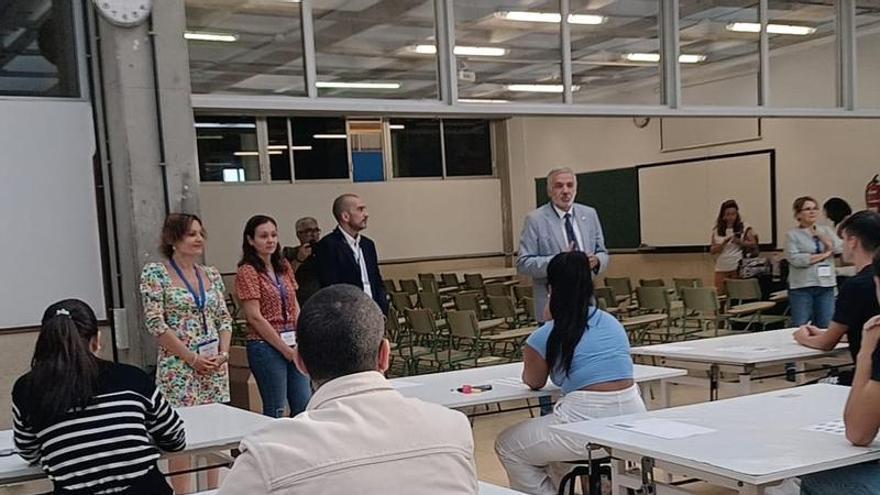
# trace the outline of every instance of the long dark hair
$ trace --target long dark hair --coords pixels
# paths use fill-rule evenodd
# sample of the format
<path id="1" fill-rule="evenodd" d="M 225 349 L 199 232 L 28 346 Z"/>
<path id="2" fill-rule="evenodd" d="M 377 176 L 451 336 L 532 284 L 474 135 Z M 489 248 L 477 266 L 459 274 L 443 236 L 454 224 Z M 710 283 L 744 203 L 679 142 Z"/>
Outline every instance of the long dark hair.
<path id="1" fill-rule="evenodd" d="M 35 394 L 35 405 L 29 419 L 39 430 L 52 425 L 55 420 L 71 410 L 78 410 L 87 406 L 96 393 L 99 370 L 99 360 L 90 350 L 90 342 L 98 333 L 98 323 L 93 310 L 83 301 L 76 299 L 66 299 L 51 305 L 45 311 L 31 364 L 30 387 Z"/>
<path id="2" fill-rule="evenodd" d="M 248 264 L 252 266 L 260 273 L 267 273 L 267 268 L 254 247 L 249 241 L 255 240 L 256 229 L 263 224 L 270 223 L 277 228 L 277 222 L 272 218 L 265 215 L 255 215 L 248 220 L 244 228 L 242 246 L 242 257 L 237 266 Z M 282 274 L 286 273 L 286 265 L 281 254 L 281 245 L 279 241 L 276 247 L 270 258 L 273 270 L 277 274 Z"/>
<path id="3" fill-rule="evenodd" d="M 570 371 L 575 349 L 588 328 L 589 311 L 593 298 L 594 291 L 588 256 L 584 252 L 564 252 L 553 257 L 547 268 L 547 284 L 551 291 L 550 300 L 550 310 L 553 317 L 553 326 L 547 342 L 546 360 L 551 369 L 561 367 L 567 375 Z"/>
<path id="4" fill-rule="evenodd" d="M 737 210 L 737 217 L 733 227 L 734 233 L 742 233 L 744 226 L 739 212 L 739 208 L 737 202 L 731 199 L 723 202 L 720 207 L 716 222 L 716 230 L 719 236 L 725 236 L 727 225 L 724 219 L 724 213 L 726 209 L 733 208 Z"/>

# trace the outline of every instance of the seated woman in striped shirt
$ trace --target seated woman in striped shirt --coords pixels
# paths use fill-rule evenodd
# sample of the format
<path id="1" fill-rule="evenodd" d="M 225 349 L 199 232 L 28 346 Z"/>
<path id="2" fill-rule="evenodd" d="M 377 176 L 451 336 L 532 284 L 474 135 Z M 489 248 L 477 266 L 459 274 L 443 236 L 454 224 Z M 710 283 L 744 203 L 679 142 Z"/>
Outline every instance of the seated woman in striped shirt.
<path id="1" fill-rule="evenodd" d="M 95 354 L 100 348 L 100 336 L 95 314 L 87 304 L 74 298 L 52 304 L 44 313 L 30 371 L 16 381 L 12 394 L 15 445 L 21 457 L 30 462 L 38 461 L 54 485 L 54 494 L 109 494 L 141 495 L 173 493 L 156 464 L 161 450 L 178 452 L 185 447 L 185 434 L 182 421 L 143 371 L 132 366 L 101 360 Z"/>

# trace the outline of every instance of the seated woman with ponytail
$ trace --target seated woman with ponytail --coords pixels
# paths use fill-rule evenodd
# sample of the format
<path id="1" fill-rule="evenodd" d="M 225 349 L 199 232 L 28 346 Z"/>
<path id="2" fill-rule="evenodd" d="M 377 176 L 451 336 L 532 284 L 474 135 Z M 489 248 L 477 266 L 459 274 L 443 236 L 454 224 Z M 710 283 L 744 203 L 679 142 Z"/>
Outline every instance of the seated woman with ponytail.
<path id="1" fill-rule="evenodd" d="M 16 381 L 12 394 L 15 445 L 21 457 L 30 462 L 39 462 L 53 484 L 55 494 L 91 494 L 116 493 L 128 495 L 167 494 L 173 493 L 156 464 L 161 451 L 181 451 L 185 446 L 185 434 L 182 421 L 143 371 L 132 366 L 102 360 L 95 355 L 100 348 L 97 320 L 91 308 L 81 300 L 69 299 L 51 305 L 44 313 L 30 371 Z"/>
<path id="2" fill-rule="evenodd" d="M 551 320 L 536 330 L 527 340 L 523 350 L 523 381 L 534 390 L 540 389 L 546 385 L 548 377 L 561 388 L 563 395 L 556 404 L 552 414 L 528 420 L 507 429 L 497 439 L 495 449 L 508 474 L 511 488 L 534 495 L 556 494 L 558 482 L 573 466 L 558 463 L 588 458 L 584 443 L 561 436 L 552 431 L 549 426 L 597 418 L 644 412 L 645 407 L 633 377 L 633 367 L 627 334 L 621 324 L 611 315 L 595 307 L 589 259 L 584 252 L 565 252 L 555 256 L 548 265 L 547 276 Z"/>

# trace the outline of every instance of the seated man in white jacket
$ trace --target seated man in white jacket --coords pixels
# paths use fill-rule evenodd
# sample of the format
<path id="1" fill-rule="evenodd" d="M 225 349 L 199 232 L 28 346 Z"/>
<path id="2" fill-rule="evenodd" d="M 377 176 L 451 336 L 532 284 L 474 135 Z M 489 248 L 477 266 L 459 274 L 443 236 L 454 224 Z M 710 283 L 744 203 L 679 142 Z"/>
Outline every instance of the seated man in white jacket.
<path id="1" fill-rule="evenodd" d="M 334 285 L 316 292 L 303 307 L 298 322 L 294 362 L 299 370 L 310 378 L 315 389 L 306 411 L 291 419 L 278 419 L 241 441 L 241 453 L 217 495 L 300 494 L 308 493 L 365 495 L 394 493 L 443 494 L 474 494 L 478 492 L 470 424 L 462 413 L 416 399 L 403 398 L 382 375 L 389 365 L 390 347 L 384 336 L 384 318 L 378 306 L 359 288 L 347 285 Z"/>

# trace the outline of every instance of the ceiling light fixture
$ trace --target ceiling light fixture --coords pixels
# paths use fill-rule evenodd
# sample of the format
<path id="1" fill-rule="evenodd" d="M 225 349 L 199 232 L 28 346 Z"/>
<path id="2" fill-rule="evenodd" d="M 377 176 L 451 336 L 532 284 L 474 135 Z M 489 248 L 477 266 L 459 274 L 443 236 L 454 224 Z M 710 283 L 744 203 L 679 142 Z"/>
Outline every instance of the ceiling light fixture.
<path id="1" fill-rule="evenodd" d="M 498 47 L 460 46 L 455 46 L 453 51 L 456 56 L 481 56 L 498 57 L 506 55 L 508 51 L 507 49 Z M 437 53 L 437 49 L 435 45 L 421 44 L 411 48 L 412 51 L 419 54 L 430 54 L 432 55 Z"/>
<path id="2" fill-rule="evenodd" d="M 508 103 L 510 100 L 502 99 L 490 99 L 468 98 L 459 98 L 457 101 L 461 103 Z"/>
<path id="3" fill-rule="evenodd" d="M 214 129 L 219 128 L 242 129 L 256 129 L 256 123 L 223 123 L 201 122 L 196 122 L 194 125 L 195 128 L 200 129 Z"/>
<path id="4" fill-rule="evenodd" d="M 549 84 L 510 84 L 505 87 L 508 91 L 522 92 L 554 93 L 562 93 L 564 90 L 563 85 Z M 576 91 L 580 89 L 580 86 L 576 85 L 572 85 L 572 91 Z"/>
<path id="5" fill-rule="evenodd" d="M 629 53 L 624 55 L 624 59 L 634 62 L 658 63 L 660 60 L 660 53 Z M 699 54 L 681 54 L 679 57 L 679 63 L 691 63 L 689 64 L 704 62 L 707 56 Z"/>
<path id="6" fill-rule="evenodd" d="M 401 130 L 405 129 L 405 125 L 403 124 L 389 124 L 389 126 L 388 126 L 390 130 Z"/>
<path id="7" fill-rule="evenodd" d="M 360 82 L 319 81 L 315 83 L 317 88 L 353 89 L 398 89 L 401 87 L 400 83 L 382 83 Z"/>
<path id="8" fill-rule="evenodd" d="M 270 150 L 284 150 L 288 149 L 288 146 L 286 145 L 269 145 L 266 147 Z"/>
<path id="9" fill-rule="evenodd" d="M 236 156 L 259 156 L 259 152 L 257 151 L 238 151 L 233 153 L 235 157 Z M 271 155 L 279 155 L 284 154 L 280 151 L 269 151 L 268 154 Z"/>
<path id="10" fill-rule="evenodd" d="M 527 22 L 561 23 L 561 14 L 557 13 L 535 12 L 523 11 L 502 11 L 494 13 L 495 17 L 510 21 Z M 569 14 L 568 19 L 569 24 L 596 25 L 606 22 L 607 18 L 600 15 L 578 14 Z"/>
<path id="11" fill-rule="evenodd" d="M 344 134 L 314 134 L 313 137 L 315 139 L 346 139 L 348 135 Z"/>
<path id="12" fill-rule="evenodd" d="M 188 31 L 184 33 L 184 38 L 188 40 L 223 42 L 236 42 L 239 38 L 238 34 L 203 32 L 192 32 Z"/>
<path id="13" fill-rule="evenodd" d="M 292 150 L 295 151 L 308 151 L 312 150 L 312 146 L 308 145 L 303 145 L 299 146 L 292 146 Z"/>
<path id="14" fill-rule="evenodd" d="M 817 29 L 815 27 L 780 24 L 767 24 L 767 34 L 778 34 L 797 35 L 801 36 L 808 35 L 815 33 Z M 726 25 L 727 31 L 754 33 L 761 33 L 761 23 L 743 22 L 734 22 Z"/>

